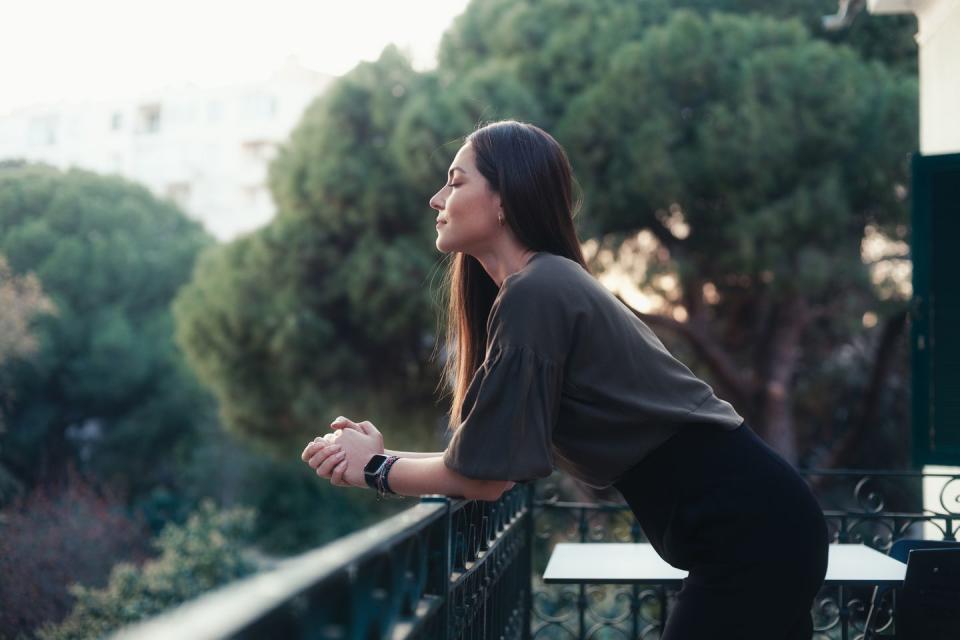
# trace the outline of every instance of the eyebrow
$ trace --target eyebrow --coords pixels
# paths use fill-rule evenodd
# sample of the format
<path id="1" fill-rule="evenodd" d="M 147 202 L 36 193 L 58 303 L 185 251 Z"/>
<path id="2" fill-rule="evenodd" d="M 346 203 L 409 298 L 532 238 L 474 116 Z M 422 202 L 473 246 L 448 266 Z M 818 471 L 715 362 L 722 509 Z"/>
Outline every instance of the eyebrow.
<path id="1" fill-rule="evenodd" d="M 462 168 L 458 166 L 454 166 L 448 171 L 448 175 L 452 175 L 452 173 L 456 170 L 458 170 L 466 174 L 467 172 Z"/>

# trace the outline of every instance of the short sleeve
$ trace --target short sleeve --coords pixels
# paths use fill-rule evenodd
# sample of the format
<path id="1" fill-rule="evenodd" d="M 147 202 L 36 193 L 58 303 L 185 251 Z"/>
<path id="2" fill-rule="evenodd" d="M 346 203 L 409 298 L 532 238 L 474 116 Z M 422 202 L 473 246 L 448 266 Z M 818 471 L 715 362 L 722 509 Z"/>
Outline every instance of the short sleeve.
<path id="1" fill-rule="evenodd" d="M 465 416 L 443 454 L 444 463 L 451 469 L 467 477 L 478 479 L 522 482 L 549 476 L 553 470 L 552 434 L 558 415 L 563 374 L 563 366 L 539 354 L 527 345 L 494 344 L 469 385 L 464 402 Z"/>

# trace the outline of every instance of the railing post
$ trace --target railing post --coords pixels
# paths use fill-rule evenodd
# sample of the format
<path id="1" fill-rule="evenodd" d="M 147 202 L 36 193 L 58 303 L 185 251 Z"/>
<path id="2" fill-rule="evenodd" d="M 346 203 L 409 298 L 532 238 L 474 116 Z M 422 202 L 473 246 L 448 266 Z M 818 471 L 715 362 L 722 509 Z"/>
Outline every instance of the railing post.
<path id="1" fill-rule="evenodd" d="M 526 548 L 524 563 L 527 583 L 526 596 L 526 601 L 524 606 L 522 640 L 530 640 L 532 632 L 533 582 L 533 566 L 532 559 L 534 547 L 534 503 L 536 480 L 527 483 L 525 497 L 527 513 L 527 518 L 524 526 L 525 544 Z"/>
<path id="2" fill-rule="evenodd" d="M 442 502 L 445 507 L 440 543 L 442 547 L 440 553 L 441 565 L 441 575 L 443 576 L 444 584 L 442 596 L 443 602 L 440 615 L 443 632 L 442 640 L 451 640 L 451 622 L 450 618 L 451 598 L 452 549 L 453 545 L 451 538 L 452 525 L 451 498 L 443 495 L 430 495 L 421 497 L 421 502 Z"/>

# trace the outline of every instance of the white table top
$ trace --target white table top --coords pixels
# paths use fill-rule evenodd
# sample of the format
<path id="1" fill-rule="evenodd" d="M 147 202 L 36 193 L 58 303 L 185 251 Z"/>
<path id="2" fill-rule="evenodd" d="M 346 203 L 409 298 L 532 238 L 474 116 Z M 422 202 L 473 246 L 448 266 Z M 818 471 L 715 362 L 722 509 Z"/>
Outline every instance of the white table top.
<path id="1" fill-rule="evenodd" d="M 556 543 L 543 576 L 544 583 L 643 584 L 679 583 L 689 572 L 671 566 L 660 557 L 649 543 Z M 903 582 L 907 565 L 862 544 L 830 544 L 825 584 L 845 584 L 895 585 Z"/>

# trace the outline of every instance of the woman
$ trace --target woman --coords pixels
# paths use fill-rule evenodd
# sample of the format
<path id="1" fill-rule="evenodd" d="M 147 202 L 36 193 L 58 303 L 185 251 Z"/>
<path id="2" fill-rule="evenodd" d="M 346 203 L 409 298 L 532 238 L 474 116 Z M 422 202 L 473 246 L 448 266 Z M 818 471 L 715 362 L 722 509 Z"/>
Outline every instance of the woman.
<path id="1" fill-rule="evenodd" d="M 384 450 L 382 436 L 373 424 L 340 417 L 330 425 L 338 430 L 308 444 L 301 458 L 335 485 L 377 488 L 379 492 L 410 496 L 439 494 L 492 501 L 514 483 L 547 477 L 557 467 L 596 489 L 614 486 L 627 502 L 654 548 L 670 564 L 689 571 L 663 633 L 662 639 L 808 639 L 812 636 L 811 604 L 825 577 L 828 539 L 825 519 L 809 487 L 788 463 L 760 440 L 737 412 L 669 353 L 652 331 L 588 272 L 574 227 L 573 181 L 567 155 L 554 138 L 534 125 L 501 120 L 470 133 L 450 167 L 447 184 L 429 200 L 438 213 L 436 246 L 440 252 L 453 253 L 447 343 L 457 345 L 450 425 L 454 433 L 445 452 L 413 453 Z"/>

